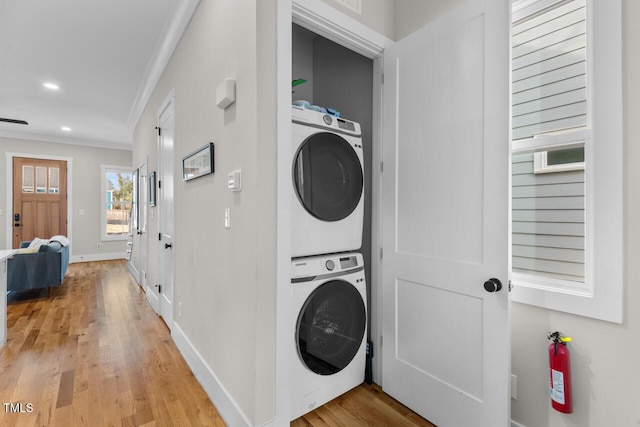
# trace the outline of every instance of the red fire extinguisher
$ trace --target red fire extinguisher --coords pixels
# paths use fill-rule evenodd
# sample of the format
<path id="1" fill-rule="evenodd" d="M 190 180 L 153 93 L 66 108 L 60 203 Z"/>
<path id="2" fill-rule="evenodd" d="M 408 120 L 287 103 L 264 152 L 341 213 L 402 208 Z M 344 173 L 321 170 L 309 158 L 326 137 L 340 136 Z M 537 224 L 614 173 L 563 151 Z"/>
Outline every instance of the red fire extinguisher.
<path id="1" fill-rule="evenodd" d="M 566 343 L 573 340 L 569 337 L 564 337 L 557 331 L 552 333 L 548 332 L 547 336 L 552 342 L 549 346 L 550 392 L 551 402 L 553 408 L 560 412 L 569 414 L 573 412 L 572 401 L 571 375 L 570 358 L 570 353 Z"/>

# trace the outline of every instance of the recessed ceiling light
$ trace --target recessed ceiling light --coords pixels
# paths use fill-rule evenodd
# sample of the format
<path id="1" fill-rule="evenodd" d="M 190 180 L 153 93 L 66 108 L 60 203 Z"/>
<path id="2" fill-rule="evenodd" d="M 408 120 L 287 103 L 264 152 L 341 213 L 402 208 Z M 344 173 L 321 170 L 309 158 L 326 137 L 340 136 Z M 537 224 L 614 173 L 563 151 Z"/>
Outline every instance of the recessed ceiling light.
<path id="1" fill-rule="evenodd" d="M 52 90 L 59 90 L 59 86 L 53 83 L 47 82 L 46 82 L 42 85 L 46 88 Z"/>
<path id="2" fill-rule="evenodd" d="M 70 132 L 72 129 L 70 127 L 64 126 L 60 128 L 62 129 L 61 130 L 68 132 Z"/>

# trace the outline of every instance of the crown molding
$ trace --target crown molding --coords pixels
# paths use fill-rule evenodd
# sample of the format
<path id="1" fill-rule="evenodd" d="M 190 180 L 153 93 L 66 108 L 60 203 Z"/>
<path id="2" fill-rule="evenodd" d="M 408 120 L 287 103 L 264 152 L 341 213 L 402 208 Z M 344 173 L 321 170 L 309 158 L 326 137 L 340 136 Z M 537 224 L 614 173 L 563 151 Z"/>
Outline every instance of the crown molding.
<path id="1" fill-rule="evenodd" d="M 145 75 L 136 95 L 134 102 L 130 111 L 127 123 L 129 129 L 133 132 L 165 69 L 182 36 L 186 30 L 201 0 L 178 0 L 174 9 L 166 23 L 147 68 Z"/>
<path id="2" fill-rule="evenodd" d="M 132 151 L 133 147 L 131 143 L 121 143 L 86 139 L 63 137 L 52 135 L 29 132 L 21 132 L 5 130 L 0 130 L 0 138 L 8 138 L 44 142 L 65 144 L 85 146 L 98 148 L 113 149 L 128 151 Z"/>

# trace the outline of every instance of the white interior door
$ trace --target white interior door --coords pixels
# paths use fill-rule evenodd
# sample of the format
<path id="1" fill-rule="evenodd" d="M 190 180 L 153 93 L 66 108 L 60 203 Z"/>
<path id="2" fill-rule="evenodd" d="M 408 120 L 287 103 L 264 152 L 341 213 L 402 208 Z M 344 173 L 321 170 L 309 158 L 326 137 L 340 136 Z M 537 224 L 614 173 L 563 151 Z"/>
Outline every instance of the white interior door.
<path id="1" fill-rule="evenodd" d="M 159 211 L 159 229 L 160 243 L 159 254 L 159 285 L 155 290 L 158 296 L 158 312 L 170 329 L 172 328 L 173 318 L 174 261 L 173 250 L 174 216 L 174 108 L 173 97 L 170 97 L 161 111 L 159 117 L 159 187 L 158 191 Z"/>
<path id="2" fill-rule="evenodd" d="M 159 221 L 160 231 L 161 275 L 160 298 L 160 308 L 159 313 L 171 330 L 173 319 L 173 296 L 174 274 L 173 240 L 174 226 L 174 110 L 174 104 L 171 99 L 160 116 L 160 177 L 161 185 L 159 189 L 160 201 L 160 216 Z"/>
<path id="3" fill-rule="evenodd" d="M 139 196 L 140 218 L 140 229 L 138 230 L 140 251 L 139 252 L 140 284 L 146 291 L 147 287 L 148 257 L 148 181 L 148 172 L 147 161 L 144 164 L 140 166 Z"/>
<path id="4" fill-rule="evenodd" d="M 510 0 L 469 0 L 461 7 L 385 50 L 384 65 L 384 114 L 382 194 L 383 308 L 382 384 L 385 391 L 439 426 L 470 426 L 489 427 L 508 426 L 510 417 L 510 345 L 509 312 L 510 206 L 509 76 Z M 503 286 L 501 291 L 489 292 L 483 286 L 491 278 L 499 279 Z"/>

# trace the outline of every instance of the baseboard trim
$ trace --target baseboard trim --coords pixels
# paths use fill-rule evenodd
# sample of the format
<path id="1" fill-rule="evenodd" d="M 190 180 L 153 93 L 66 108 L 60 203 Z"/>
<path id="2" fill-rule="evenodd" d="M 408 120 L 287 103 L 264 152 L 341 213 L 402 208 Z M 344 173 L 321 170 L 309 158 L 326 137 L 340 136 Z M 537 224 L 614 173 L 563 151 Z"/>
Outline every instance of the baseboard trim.
<path id="1" fill-rule="evenodd" d="M 127 266 L 128 270 L 138 285 L 141 285 L 140 277 L 140 273 L 139 272 L 131 261 L 127 261 Z"/>
<path id="2" fill-rule="evenodd" d="M 511 420 L 511 427 L 525 427 L 524 425 L 517 422 L 513 420 Z"/>
<path id="3" fill-rule="evenodd" d="M 192 371 L 195 377 L 202 386 L 213 403 L 226 424 L 232 426 L 246 426 L 248 427 L 253 425 L 239 407 L 196 349 L 175 321 L 172 327 L 172 337 L 182 355 Z"/>
<path id="4" fill-rule="evenodd" d="M 122 252 L 117 252 L 115 253 L 92 254 L 78 255 L 74 255 L 70 257 L 70 263 L 88 262 L 97 261 L 105 261 L 110 260 L 125 259 L 125 254 Z"/>

